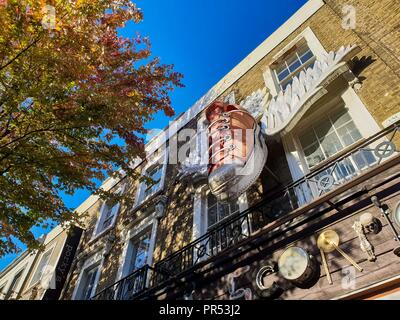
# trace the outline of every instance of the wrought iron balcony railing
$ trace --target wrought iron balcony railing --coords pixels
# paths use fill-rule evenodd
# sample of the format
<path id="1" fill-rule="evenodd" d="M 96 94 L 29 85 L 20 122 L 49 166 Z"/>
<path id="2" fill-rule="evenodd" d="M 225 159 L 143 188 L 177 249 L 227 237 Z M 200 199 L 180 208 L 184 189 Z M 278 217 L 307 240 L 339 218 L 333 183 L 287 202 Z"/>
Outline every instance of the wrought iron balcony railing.
<path id="1" fill-rule="evenodd" d="M 151 279 L 154 275 L 155 271 L 151 266 L 145 265 L 145 266 L 135 271 L 126 277 L 122 279 L 110 286 L 106 288 L 92 298 L 92 300 L 131 300 L 135 298 L 135 296 L 141 293 L 148 288 L 152 286 Z"/>
<path id="2" fill-rule="evenodd" d="M 148 288 L 159 286 L 164 282 L 196 267 L 197 264 L 217 255 L 245 239 L 249 238 L 262 228 L 277 219 L 309 204 L 331 191 L 361 175 L 369 169 L 377 166 L 400 153 L 395 143 L 400 141 L 400 122 L 367 139 L 359 142 L 349 149 L 321 164 L 309 174 L 298 180 L 265 196 L 259 203 L 243 212 L 236 214 L 186 246 L 157 263 L 153 268 L 146 266 L 98 294 L 95 299 L 131 299 Z"/>

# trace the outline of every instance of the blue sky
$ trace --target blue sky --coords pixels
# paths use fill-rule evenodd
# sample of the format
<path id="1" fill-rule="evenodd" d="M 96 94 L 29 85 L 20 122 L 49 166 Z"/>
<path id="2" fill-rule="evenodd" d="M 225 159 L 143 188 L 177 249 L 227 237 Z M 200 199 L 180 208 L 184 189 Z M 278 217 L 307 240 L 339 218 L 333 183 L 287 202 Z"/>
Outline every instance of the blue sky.
<path id="1" fill-rule="evenodd" d="M 152 51 L 154 55 L 160 57 L 162 63 L 174 64 L 176 70 L 184 74 L 183 84 L 187 87 L 178 89 L 171 96 L 174 109 L 177 115 L 189 108 L 216 83 L 300 8 L 307 0 L 204 0 L 200 1 L 188 0 L 136 0 L 137 5 L 144 11 L 144 21 L 138 25 L 130 23 L 120 33 L 124 36 L 134 36 L 137 31 L 143 35 L 149 36 L 152 43 Z M 84 190 L 79 190 L 72 196 L 64 196 L 64 200 L 69 207 L 76 208 L 89 194 Z M 171 119 L 159 114 L 147 125 L 148 129 L 163 129 Z M 0 270 L 12 261 L 16 255 L 8 255 L 0 260 Z M 38 236 L 49 231 L 36 227 L 33 232 Z"/>

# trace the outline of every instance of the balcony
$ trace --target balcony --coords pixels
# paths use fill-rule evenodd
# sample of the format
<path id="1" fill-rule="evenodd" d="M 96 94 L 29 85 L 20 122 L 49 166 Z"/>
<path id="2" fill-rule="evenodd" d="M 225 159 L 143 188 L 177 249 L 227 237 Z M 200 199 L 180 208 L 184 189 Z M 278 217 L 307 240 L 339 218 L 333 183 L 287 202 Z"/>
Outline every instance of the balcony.
<path id="1" fill-rule="evenodd" d="M 150 281 L 151 277 L 150 276 L 151 272 L 155 272 L 153 268 L 147 265 L 135 271 L 126 277 L 122 279 L 110 286 L 106 288 L 92 298 L 92 300 L 131 300 L 133 299 L 151 286 Z"/>
<path id="2" fill-rule="evenodd" d="M 239 247 L 245 243 L 277 228 L 299 222 L 299 218 L 307 219 L 304 214 L 311 208 L 323 203 L 328 202 L 336 195 L 341 196 L 353 187 L 366 180 L 400 162 L 399 151 L 396 145 L 400 140 L 400 121 L 367 139 L 360 141 L 349 149 L 321 164 L 314 171 L 300 179 L 284 187 L 267 194 L 262 201 L 245 211 L 235 215 L 178 251 L 172 254 L 154 265 L 154 267 L 146 266 L 107 288 L 93 298 L 99 300 L 121 300 L 143 298 L 148 291 L 163 288 L 166 284 L 176 280 L 198 269 L 203 265 L 222 253 Z"/>

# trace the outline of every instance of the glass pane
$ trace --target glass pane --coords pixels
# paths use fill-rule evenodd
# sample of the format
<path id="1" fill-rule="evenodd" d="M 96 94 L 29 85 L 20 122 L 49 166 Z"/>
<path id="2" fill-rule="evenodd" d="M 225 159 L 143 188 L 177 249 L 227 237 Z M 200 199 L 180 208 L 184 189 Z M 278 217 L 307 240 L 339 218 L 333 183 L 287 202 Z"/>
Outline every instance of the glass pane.
<path id="1" fill-rule="evenodd" d="M 352 121 L 347 124 L 348 125 L 343 126 L 337 130 L 340 137 L 345 145 L 346 146 L 348 146 L 354 143 L 362 138 L 361 134 L 355 126 L 355 125 Z"/>
<path id="2" fill-rule="evenodd" d="M 132 252 L 131 272 L 132 272 L 144 266 L 147 262 L 147 257 L 148 259 L 150 240 L 151 234 L 151 230 L 147 230 L 146 233 L 132 241 Z"/>
<path id="3" fill-rule="evenodd" d="M 155 182 L 158 182 L 161 178 L 162 169 L 163 168 L 159 167 L 157 168 L 152 172 L 151 177 Z"/>
<path id="4" fill-rule="evenodd" d="M 278 74 L 278 78 L 279 82 L 280 82 L 285 79 L 285 78 L 289 76 L 289 70 L 285 68 L 282 72 L 278 73 L 276 74 Z"/>
<path id="5" fill-rule="evenodd" d="M 144 193 L 144 199 L 145 199 L 149 197 L 157 191 L 158 191 L 160 185 L 162 173 L 162 166 L 158 166 L 150 170 L 147 174 L 153 181 L 153 184 L 147 185 L 146 185 Z"/>
<path id="6" fill-rule="evenodd" d="M 335 169 L 334 174 L 335 177 L 337 181 L 340 181 L 350 177 L 350 176 L 354 175 L 354 174 L 356 171 L 353 165 L 350 160 L 346 158 L 338 163 Z"/>
<path id="7" fill-rule="evenodd" d="M 282 71 L 287 70 L 286 64 L 284 62 L 280 64 L 275 68 L 277 74 L 279 75 Z"/>
<path id="8" fill-rule="evenodd" d="M 93 291 L 97 274 L 98 267 L 96 267 L 86 272 L 86 274 L 85 278 L 86 278 L 82 295 L 82 299 L 85 300 L 89 300 L 92 296 Z"/>
<path id="9" fill-rule="evenodd" d="M 332 123 L 333 123 L 335 128 L 338 128 L 344 125 L 350 121 L 352 121 L 351 117 L 350 116 L 346 110 L 342 110 L 341 112 L 336 113 L 331 116 Z"/>
<path id="10" fill-rule="evenodd" d="M 217 203 L 217 199 L 214 195 L 213 196 L 210 192 L 207 198 L 207 204 L 209 208 L 213 206 Z"/>
<path id="11" fill-rule="evenodd" d="M 321 139 L 321 146 L 324 151 L 326 156 L 329 157 L 335 154 L 341 150 L 343 149 L 342 145 L 339 139 L 336 134 L 336 133 L 333 132 L 326 136 Z"/>
<path id="12" fill-rule="evenodd" d="M 330 133 L 331 133 L 334 131 L 330 122 L 328 119 L 324 119 L 314 128 L 316 133 L 318 137 L 319 138 L 321 139 Z"/>
<path id="13" fill-rule="evenodd" d="M 208 227 L 209 227 L 217 223 L 217 205 L 215 204 L 214 206 L 210 207 L 208 207 Z"/>
<path id="14" fill-rule="evenodd" d="M 300 58 L 302 63 L 304 64 L 305 63 L 314 57 L 313 53 L 310 51 L 312 50 L 308 50 L 307 52 L 303 54 Z"/>
<path id="15" fill-rule="evenodd" d="M 234 201 L 234 202 L 230 204 L 230 213 L 233 214 L 237 212 L 239 212 L 239 206 L 238 201 Z"/>
<path id="16" fill-rule="evenodd" d="M 360 150 L 352 156 L 353 159 L 355 163 L 360 170 L 370 166 L 377 161 L 372 151 L 368 150 Z"/>
<path id="17" fill-rule="evenodd" d="M 106 203 L 104 210 L 104 217 L 106 218 L 110 217 L 112 213 L 112 209 L 111 205 L 107 204 Z"/>
<path id="18" fill-rule="evenodd" d="M 104 230 L 110 226 L 112 221 L 113 217 L 111 217 L 107 218 L 106 220 L 104 220 L 102 228 L 102 230 Z"/>
<path id="19" fill-rule="evenodd" d="M 218 220 L 220 221 L 230 215 L 229 206 L 229 204 L 227 203 L 219 203 L 218 206 Z"/>
<path id="20" fill-rule="evenodd" d="M 305 155 L 306 157 L 306 161 L 309 167 L 310 168 L 318 164 L 324 160 L 325 160 L 325 157 L 321 149 L 317 143 L 316 143 L 305 149 L 304 150 Z"/>
<path id="21" fill-rule="evenodd" d="M 293 72 L 297 70 L 297 69 L 301 67 L 301 64 L 300 60 L 296 57 L 298 56 L 294 56 L 289 62 L 288 60 L 288 64 L 290 72 Z"/>
<path id="22" fill-rule="evenodd" d="M 308 132 L 299 137 L 299 139 L 303 149 L 304 149 L 316 143 L 317 141 L 316 137 L 313 131 L 314 130 L 309 130 Z"/>
<path id="23" fill-rule="evenodd" d="M 47 252 L 43 255 L 37 268 L 33 278 L 32 279 L 31 284 L 33 284 L 37 282 L 41 279 L 44 269 L 47 265 L 48 261 L 50 257 L 51 251 L 50 251 L 48 252 Z"/>

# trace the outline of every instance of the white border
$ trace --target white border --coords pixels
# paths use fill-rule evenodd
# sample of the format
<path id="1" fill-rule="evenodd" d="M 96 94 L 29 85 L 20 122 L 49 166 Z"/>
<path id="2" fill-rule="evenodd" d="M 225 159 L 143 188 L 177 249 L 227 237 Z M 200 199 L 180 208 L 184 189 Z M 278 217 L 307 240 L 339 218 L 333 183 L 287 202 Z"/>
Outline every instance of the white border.
<path id="1" fill-rule="evenodd" d="M 101 207 L 99 215 L 99 217 L 97 220 L 96 225 L 93 231 L 92 236 L 89 242 L 90 243 L 102 236 L 106 232 L 114 227 L 118 214 L 119 216 L 120 207 L 121 203 L 120 202 L 116 204 L 117 207 L 115 215 L 114 215 L 111 223 L 108 227 L 104 229 L 99 232 L 98 230 L 104 221 L 104 212 L 106 207 L 107 201 L 103 201 Z M 124 193 L 126 185 L 126 183 L 121 186 L 121 190 L 119 192 L 120 195 Z"/>
<path id="2" fill-rule="evenodd" d="M 282 55 L 289 50 L 298 43 L 304 40 L 309 48 L 312 52 L 316 59 L 319 59 L 323 56 L 328 54 L 327 52 L 310 27 L 307 27 L 293 40 L 288 44 L 273 57 L 273 61 L 265 70 L 263 74 L 264 81 L 266 86 L 270 92 L 273 97 L 277 95 L 281 90 L 279 84 L 273 71 L 272 65 L 275 61 L 279 60 Z"/>
<path id="3" fill-rule="evenodd" d="M 97 252 L 92 254 L 88 259 L 86 259 L 82 267 L 72 295 L 72 300 L 80 300 L 82 299 L 77 299 L 78 293 L 81 294 L 81 288 L 80 288 L 83 276 L 86 271 L 91 268 L 98 264 L 99 268 L 97 272 L 97 273 L 94 286 L 92 290 L 92 297 L 96 294 L 97 286 L 99 282 L 104 262 L 104 247 L 101 251 L 101 249 Z"/>
<path id="4" fill-rule="evenodd" d="M 151 198 L 155 194 L 160 191 L 164 189 L 165 179 L 167 167 L 169 148 L 165 148 L 165 149 L 161 155 L 151 161 L 148 162 L 141 171 L 141 175 L 146 175 L 146 171 L 150 168 L 156 165 L 161 164 L 162 166 L 161 179 L 158 190 L 154 191 L 154 193 L 146 198 L 147 199 L 142 199 L 142 195 L 146 186 L 145 182 L 141 182 L 138 187 L 136 193 L 135 199 L 135 203 L 133 207 L 133 211 L 134 210 Z"/>
<path id="5" fill-rule="evenodd" d="M 34 269 L 34 270 L 32 273 L 32 277 L 29 282 L 28 289 L 28 290 L 31 289 L 39 283 L 40 283 L 41 279 L 43 275 L 44 274 L 40 275 L 40 278 L 34 283 L 32 282 L 35 275 L 44 255 L 48 253 L 50 250 L 50 254 L 49 259 L 45 266 L 43 267 L 45 268 L 49 265 L 49 261 L 50 262 L 53 255 L 54 249 L 56 248 L 57 244 L 57 242 L 54 244 L 48 249 L 42 252 L 39 259 L 37 260 L 38 262 Z"/>
<path id="6" fill-rule="evenodd" d="M 128 267 L 130 263 L 129 258 L 131 247 L 131 240 L 138 235 L 151 226 L 151 235 L 149 247 L 149 251 L 147 259 L 147 265 L 151 266 L 153 261 L 153 257 L 155 246 L 156 237 L 158 225 L 158 221 L 155 217 L 155 210 L 153 213 L 143 219 L 136 225 L 126 233 L 122 254 L 119 261 L 119 266 L 117 274 L 117 281 L 129 275 Z"/>
<path id="7" fill-rule="evenodd" d="M 11 276 L 11 280 L 7 280 L 1 285 L 5 285 L 3 289 L 6 291 L 2 293 L 5 295 L 0 299 L 1 300 L 5 300 L 5 298 L 13 282 L 15 277 L 22 271 L 21 276 L 16 288 L 12 294 L 11 292 L 10 298 L 15 298 L 14 295 L 15 293 L 17 297 L 21 292 L 22 287 L 26 279 L 28 271 L 28 263 L 25 263 L 22 267 L 18 268 L 16 272 L 14 272 L 12 278 Z"/>
<path id="8" fill-rule="evenodd" d="M 208 208 L 207 201 L 207 197 L 209 190 L 207 184 L 198 189 L 195 193 L 193 201 L 193 215 L 192 238 L 192 242 L 199 238 L 207 232 L 208 218 L 208 214 L 207 210 Z M 239 212 L 242 212 L 248 209 L 248 204 L 247 197 L 246 193 L 244 193 L 238 197 Z"/>
<path id="9" fill-rule="evenodd" d="M 367 138 L 380 131 L 380 128 L 358 96 L 355 92 L 354 89 L 349 86 L 342 94 L 341 96 L 338 95 L 336 99 L 322 105 L 316 105 L 320 107 L 307 117 L 300 120 L 299 124 L 292 131 L 292 132 L 282 137 L 282 140 L 286 157 L 293 180 L 295 181 L 301 178 L 310 172 L 306 163 L 302 148 L 301 147 L 298 140 L 299 133 L 303 130 L 307 130 L 307 123 L 318 121 L 327 110 L 331 110 L 331 107 L 336 107 L 338 102 L 343 102 L 345 109 L 349 114 L 363 138 Z"/>

